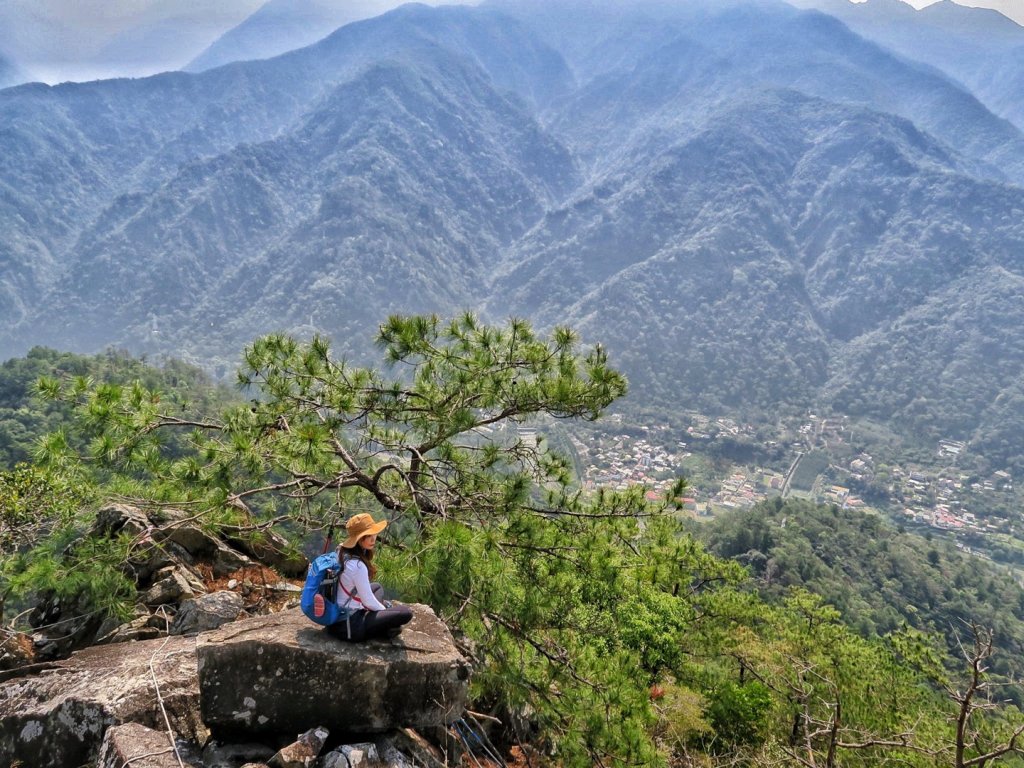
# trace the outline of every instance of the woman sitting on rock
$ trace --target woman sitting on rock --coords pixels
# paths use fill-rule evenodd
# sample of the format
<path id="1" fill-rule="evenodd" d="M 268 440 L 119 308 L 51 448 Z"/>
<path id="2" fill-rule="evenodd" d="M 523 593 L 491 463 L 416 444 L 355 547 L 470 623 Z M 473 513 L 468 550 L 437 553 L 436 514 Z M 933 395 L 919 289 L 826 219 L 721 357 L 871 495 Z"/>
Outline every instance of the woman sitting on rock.
<path id="1" fill-rule="evenodd" d="M 376 637 L 394 637 L 398 635 L 402 626 L 412 620 L 412 612 L 410 608 L 383 600 L 383 587 L 378 583 L 372 581 L 376 573 L 376 566 L 372 563 L 377 536 L 389 523 L 385 520 L 375 522 L 370 514 L 360 513 L 347 520 L 346 529 L 349 537 L 338 548 L 338 557 L 341 568 L 337 592 L 337 602 L 342 611 L 348 611 L 348 617 L 328 627 L 328 631 L 342 640 L 357 642 Z"/>

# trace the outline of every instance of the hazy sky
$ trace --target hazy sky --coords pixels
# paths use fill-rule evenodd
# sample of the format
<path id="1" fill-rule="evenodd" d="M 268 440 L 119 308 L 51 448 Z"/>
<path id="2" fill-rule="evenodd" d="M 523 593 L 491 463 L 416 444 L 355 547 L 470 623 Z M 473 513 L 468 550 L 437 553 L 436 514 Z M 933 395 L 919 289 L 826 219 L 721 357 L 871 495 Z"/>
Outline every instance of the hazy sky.
<path id="1" fill-rule="evenodd" d="M 0 51 L 8 54 L 35 78 L 52 83 L 70 79 L 82 80 L 119 76 L 138 76 L 181 67 L 198 55 L 212 42 L 264 4 L 267 0 L 0 0 Z M 957 0 L 960 4 L 997 9 L 1024 26 L 1024 0 Z M 310 0 L 318 3 L 363 4 L 379 9 L 400 5 L 403 0 Z M 904 0 L 920 9 L 938 0 Z M 139 57 L 141 49 L 146 60 L 132 60 Z M 426 0 L 432 5 L 443 0 Z"/>
<path id="2" fill-rule="evenodd" d="M 959 5 L 995 9 L 1024 26 L 1024 0 L 955 0 Z M 916 8 L 920 9 L 940 0 L 903 0 Z"/>
<path id="3" fill-rule="evenodd" d="M 1024 0 L 955 0 L 957 5 L 969 5 L 974 8 L 992 8 L 1004 15 L 1014 19 L 1017 24 L 1024 25 Z M 940 0 L 903 0 L 903 2 L 908 3 L 915 8 L 923 8 Z M 852 2 L 860 2 L 860 0 L 852 0 Z"/>
<path id="4" fill-rule="evenodd" d="M 265 4 L 267 0 L 0 0 L 0 51 L 7 53 L 35 78 L 51 83 L 72 79 L 81 80 L 120 76 L 139 76 L 183 66 L 201 53 L 220 36 Z M 408 0 L 310 0 L 320 5 L 343 8 L 351 5 L 372 9 L 372 16 Z M 422 0 L 437 5 L 441 0 Z M 142 50 L 146 60 L 138 60 Z"/>
<path id="5" fill-rule="evenodd" d="M 125 67 L 128 71 L 118 71 L 97 59 L 111 58 L 105 49 L 116 44 L 119 35 L 130 30 L 145 30 L 156 25 L 170 23 L 175 33 L 172 48 L 177 48 L 176 60 L 168 61 L 171 51 L 164 51 L 159 44 L 149 48 L 154 60 L 149 71 L 183 65 L 226 31 L 240 22 L 262 4 L 264 0 L 74 0 L 0 0 L 0 26 L 4 31 L 0 48 L 34 77 L 51 83 L 67 79 L 90 79 L 119 75 L 146 74 L 147 66 Z"/>

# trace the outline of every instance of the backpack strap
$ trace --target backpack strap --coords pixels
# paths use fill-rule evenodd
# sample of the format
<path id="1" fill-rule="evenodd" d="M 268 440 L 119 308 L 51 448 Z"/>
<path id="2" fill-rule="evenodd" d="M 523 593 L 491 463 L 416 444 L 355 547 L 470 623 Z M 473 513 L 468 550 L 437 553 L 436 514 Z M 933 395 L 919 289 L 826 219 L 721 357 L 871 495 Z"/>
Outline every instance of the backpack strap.
<path id="1" fill-rule="evenodd" d="M 341 577 L 342 574 L 348 561 L 353 558 L 345 557 L 341 563 L 341 568 L 338 575 L 337 582 L 337 586 L 342 590 L 349 600 L 353 600 L 365 609 L 365 607 L 362 601 L 357 594 L 350 593 L 344 586 Z"/>
<path id="2" fill-rule="evenodd" d="M 338 585 L 345 594 L 350 600 L 354 600 L 362 606 L 363 604 L 362 600 L 358 596 L 357 594 L 350 593 L 344 586 L 341 582 L 340 576 L 338 580 Z"/>

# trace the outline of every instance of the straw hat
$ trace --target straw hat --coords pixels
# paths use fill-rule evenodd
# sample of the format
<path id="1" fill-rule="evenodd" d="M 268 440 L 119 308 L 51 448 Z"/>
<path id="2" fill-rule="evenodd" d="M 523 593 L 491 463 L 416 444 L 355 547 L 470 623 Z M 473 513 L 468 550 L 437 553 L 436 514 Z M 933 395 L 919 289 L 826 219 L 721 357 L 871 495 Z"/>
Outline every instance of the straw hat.
<path id="1" fill-rule="evenodd" d="M 375 522 L 370 514 L 364 513 L 360 513 L 355 515 L 347 521 L 346 526 L 348 537 L 340 546 L 344 548 L 353 548 L 363 536 L 380 533 L 388 525 L 388 521 L 384 520 Z"/>

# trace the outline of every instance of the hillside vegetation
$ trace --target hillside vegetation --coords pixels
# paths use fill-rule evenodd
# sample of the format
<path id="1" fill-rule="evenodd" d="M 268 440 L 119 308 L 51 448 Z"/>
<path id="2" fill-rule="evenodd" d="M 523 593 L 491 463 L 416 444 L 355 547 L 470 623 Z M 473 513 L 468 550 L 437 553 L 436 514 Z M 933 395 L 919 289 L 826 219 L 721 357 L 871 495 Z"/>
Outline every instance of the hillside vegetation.
<path id="1" fill-rule="evenodd" d="M 97 355 L 78 355 L 40 347 L 32 349 L 25 357 L 9 359 L 0 366 L 0 467 L 13 468 L 16 464 L 32 462 L 43 436 L 71 426 L 71 409 L 65 405 L 40 398 L 38 382 L 44 378 L 78 379 L 83 382 L 125 385 L 135 382 L 160 393 L 163 400 L 174 406 L 180 415 L 184 416 L 239 397 L 236 393 L 214 384 L 208 375 L 198 368 L 169 358 L 158 365 L 112 349 Z"/>
<path id="2" fill-rule="evenodd" d="M 916 533 L 902 531 L 877 515 L 800 501 L 776 499 L 746 510 L 724 514 L 699 532 L 711 552 L 747 565 L 765 597 L 779 597 L 798 587 L 818 594 L 839 611 L 845 622 L 865 637 L 886 634 L 907 626 L 947 638 L 951 654 L 957 651 L 956 640 L 973 619 L 992 629 L 1004 653 L 995 669 L 1007 678 L 1018 679 L 1024 671 L 1024 590 L 1012 573 L 983 558 L 964 553 L 947 540 L 934 540 Z"/>
<path id="3" fill-rule="evenodd" d="M 379 560 L 381 571 L 406 600 L 428 602 L 464 637 L 474 665 L 473 708 L 499 716 L 507 744 L 526 744 L 537 764 L 590 765 L 851 765 L 967 766 L 1015 755 L 1024 720 L 1013 705 L 981 706 L 997 676 L 970 676 L 970 664 L 1003 663 L 987 627 L 968 612 L 962 630 L 966 658 L 946 653 L 937 638 L 893 619 L 881 601 L 863 597 L 878 589 L 867 564 L 842 573 L 828 570 L 846 553 L 866 546 L 885 575 L 880 599 L 909 616 L 904 600 L 922 600 L 920 629 L 941 628 L 939 577 L 981 577 L 986 573 L 943 549 L 919 564 L 910 545 L 871 517 L 842 518 L 834 509 L 782 504 L 723 521 L 716 542 L 759 563 L 757 546 L 773 553 L 764 594 L 736 563 L 710 553 L 679 524 L 675 507 L 681 484 L 662 502 L 647 501 L 642 489 L 579 495 L 564 457 L 520 437 L 516 423 L 541 415 L 594 419 L 624 391 L 625 382 L 600 347 L 585 349 L 566 327 L 542 338 L 521 320 L 493 328 L 468 315 L 446 322 L 434 317 L 391 317 L 379 330 L 384 368 L 361 368 L 338 360 L 322 337 L 306 343 L 279 334 L 259 339 L 247 348 L 238 379 L 252 399 L 233 402 L 176 363 L 155 370 L 123 357 L 74 358 L 40 349 L 10 369 L 51 368 L 37 389 L 51 400 L 55 422 L 67 429 L 44 439 L 38 466 L 0 476 L 0 532 L 15 544 L 0 557 L 0 593 L 20 606 L 48 594 L 110 614 L 131 616 L 124 564 L 146 544 L 130 536 L 111 538 L 96 527 L 95 499 L 115 497 L 162 508 L 184 507 L 209 530 L 316 530 L 369 507 L 392 521 Z M 1020 597 L 1006 580 L 992 578 L 992 585 L 955 587 L 967 598 Z M 855 633 L 815 588 L 846 610 L 864 600 Z M 186 417 L 174 392 L 187 389 L 197 407 Z M 71 373 L 108 372 L 108 381 L 90 381 Z M 862 543 L 877 533 L 877 551 Z"/>

